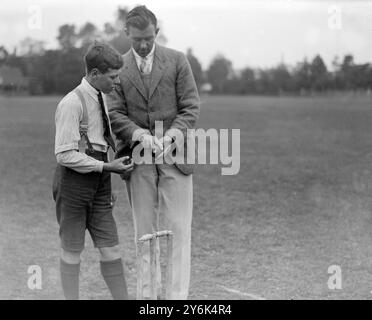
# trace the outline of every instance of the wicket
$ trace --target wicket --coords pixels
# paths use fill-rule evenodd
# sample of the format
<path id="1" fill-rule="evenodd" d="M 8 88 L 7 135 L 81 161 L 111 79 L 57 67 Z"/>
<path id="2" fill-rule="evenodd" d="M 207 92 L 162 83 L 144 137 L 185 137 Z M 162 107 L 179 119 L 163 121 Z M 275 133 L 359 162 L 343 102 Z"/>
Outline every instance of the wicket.
<path id="1" fill-rule="evenodd" d="M 147 234 L 138 239 L 137 244 L 137 300 L 143 300 L 143 247 L 145 242 L 149 242 L 150 248 L 150 296 L 151 300 L 157 300 L 157 279 L 156 274 L 158 262 L 159 263 L 161 262 L 157 261 L 156 249 L 158 244 L 159 238 L 166 237 L 167 239 L 167 251 L 166 274 L 166 294 L 165 299 L 169 300 L 171 298 L 172 278 L 172 263 L 173 241 L 173 231 L 159 231 L 152 234 Z"/>

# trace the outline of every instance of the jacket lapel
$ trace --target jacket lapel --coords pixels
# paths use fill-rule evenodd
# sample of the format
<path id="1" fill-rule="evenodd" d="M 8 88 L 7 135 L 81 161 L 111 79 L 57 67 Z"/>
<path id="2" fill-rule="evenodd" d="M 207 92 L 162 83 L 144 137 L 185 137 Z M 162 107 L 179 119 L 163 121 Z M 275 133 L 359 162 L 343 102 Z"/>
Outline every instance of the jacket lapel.
<path id="1" fill-rule="evenodd" d="M 124 71 L 124 75 L 128 80 L 132 82 L 132 83 L 146 100 L 148 100 L 148 97 L 147 97 L 145 88 L 140 75 L 139 71 L 132 49 L 130 49 L 130 51 L 125 55 L 124 56 L 124 65 L 125 63 Z"/>
<path id="2" fill-rule="evenodd" d="M 155 90 L 164 74 L 167 67 L 167 63 L 163 52 L 161 47 L 160 46 L 156 44 L 152 69 L 151 83 L 149 93 L 149 100 L 150 100 Z"/>

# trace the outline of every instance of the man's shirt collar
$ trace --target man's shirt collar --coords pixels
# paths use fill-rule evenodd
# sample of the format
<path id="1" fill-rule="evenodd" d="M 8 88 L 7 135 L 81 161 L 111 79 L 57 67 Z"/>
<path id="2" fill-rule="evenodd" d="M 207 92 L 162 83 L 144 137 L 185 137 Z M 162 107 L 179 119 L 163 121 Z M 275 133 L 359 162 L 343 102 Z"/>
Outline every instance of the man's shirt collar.
<path id="1" fill-rule="evenodd" d="M 135 57 L 137 61 L 142 61 L 140 60 L 145 59 L 147 61 L 152 60 L 150 59 L 154 59 L 153 58 L 155 50 L 155 43 L 154 43 L 152 48 L 149 54 L 145 57 L 144 58 L 139 55 L 134 49 L 133 47 L 131 48 Z"/>

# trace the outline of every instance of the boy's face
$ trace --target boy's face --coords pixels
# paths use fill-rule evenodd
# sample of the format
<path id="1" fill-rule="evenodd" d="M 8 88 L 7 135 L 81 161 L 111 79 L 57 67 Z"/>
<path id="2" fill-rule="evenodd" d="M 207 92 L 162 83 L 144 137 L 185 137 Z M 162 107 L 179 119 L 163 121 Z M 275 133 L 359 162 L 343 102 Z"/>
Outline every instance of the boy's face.
<path id="1" fill-rule="evenodd" d="M 92 76 L 94 80 L 95 87 L 96 89 L 101 91 L 106 94 L 110 93 L 115 87 L 115 86 L 119 81 L 119 70 L 111 69 L 109 69 L 106 73 L 102 73 L 98 70 L 96 68 L 93 72 Z"/>
<path id="2" fill-rule="evenodd" d="M 151 22 L 148 27 L 143 30 L 130 26 L 126 29 L 126 33 L 131 42 L 133 49 L 142 57 L 146 57 L 150 53 L 152 49 L 157 35 L 159 31 L 159 28 L 156 28 Z"/>

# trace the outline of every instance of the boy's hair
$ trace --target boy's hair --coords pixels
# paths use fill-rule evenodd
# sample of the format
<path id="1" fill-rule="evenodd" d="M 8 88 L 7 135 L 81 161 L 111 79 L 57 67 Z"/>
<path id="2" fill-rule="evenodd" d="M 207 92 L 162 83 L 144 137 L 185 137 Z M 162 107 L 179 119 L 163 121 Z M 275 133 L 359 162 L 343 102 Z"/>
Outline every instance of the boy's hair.
<path id="1" fill-rule="evenodd" d="M 122 57 L 118 51 L 108 44 L 104 42 L 94 41 L 94 43 L 89 47 L 84 59 L 88 74 L 92 69 L 96 68 L 102 73 L 106 73 L 110 69 L 119 69 L 123 66 L 123 62 Z"/>
<path id="2" fill-rule="evenodd" d="M 128 14 L 126 18 L 126 29 L 129 29 L 129 26 L 131 26 L 141 30 L 143 30 L 149 26 L 151 24 L 153 24 L 157 29 L 157 19 L 153 12 L 152 12 L 145 6 L 137 6 L 131 10 Z"/>

